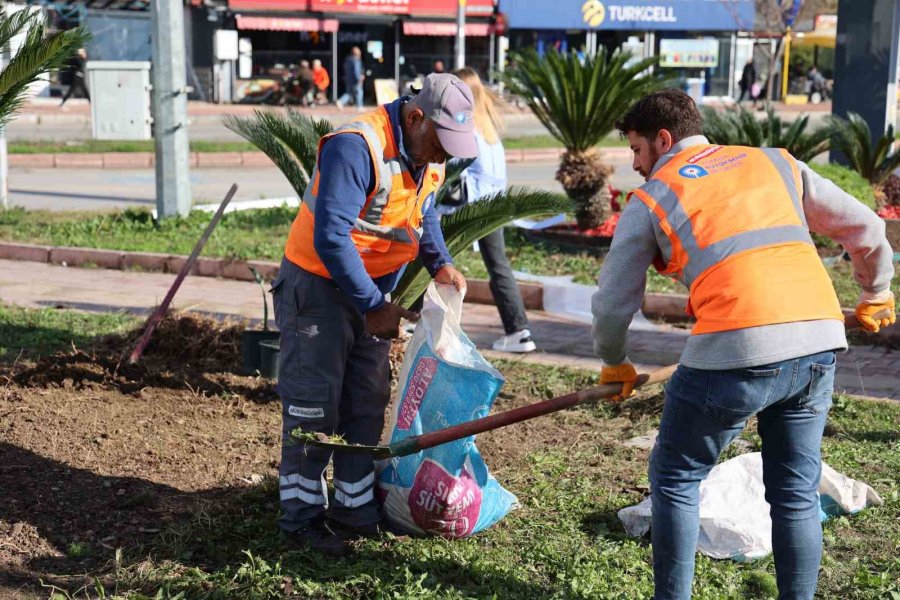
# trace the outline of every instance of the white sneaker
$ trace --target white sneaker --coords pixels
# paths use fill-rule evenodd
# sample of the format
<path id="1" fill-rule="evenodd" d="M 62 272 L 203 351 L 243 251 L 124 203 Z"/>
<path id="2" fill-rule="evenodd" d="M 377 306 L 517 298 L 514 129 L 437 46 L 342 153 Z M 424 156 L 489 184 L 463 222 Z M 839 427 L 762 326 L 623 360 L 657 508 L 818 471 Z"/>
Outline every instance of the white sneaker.
<path id="1" fill-rule="evenodd" d="M 516 353 L 527 353 L 536 350 L 536 344 L 532 341 L 530 331 L 526 329 L 521 331 L 510 334 L 500 338 L 493 343 L 492 348 L 496 351 Z"/>

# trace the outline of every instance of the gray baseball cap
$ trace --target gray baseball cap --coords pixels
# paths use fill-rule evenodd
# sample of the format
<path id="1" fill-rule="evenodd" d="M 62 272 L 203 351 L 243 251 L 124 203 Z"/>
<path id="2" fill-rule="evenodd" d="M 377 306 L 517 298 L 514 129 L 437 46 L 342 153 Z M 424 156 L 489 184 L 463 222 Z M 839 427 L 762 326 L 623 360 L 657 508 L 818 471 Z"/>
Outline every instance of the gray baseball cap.
<path id="1" fill-rule="evenodd" d="M 433 73 L 426 77 L 422 88 L 415 97 L 413 102 L 430 119 L 434 122 L 439 140 L 445 152 L 454 157 L 461 158 L 474 158 L 478 156 L 478 149 L 474 131 L 474 99 L 470 88 L 457 76 L 444 73 L 439 74 Z"/>

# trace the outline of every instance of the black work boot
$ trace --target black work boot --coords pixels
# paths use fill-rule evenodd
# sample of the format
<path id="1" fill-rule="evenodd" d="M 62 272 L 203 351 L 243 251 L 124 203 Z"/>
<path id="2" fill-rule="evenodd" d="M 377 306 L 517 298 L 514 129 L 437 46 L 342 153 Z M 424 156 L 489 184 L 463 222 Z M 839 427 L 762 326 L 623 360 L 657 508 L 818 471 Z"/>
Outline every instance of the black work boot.
<path id="1" fill-rule="evenodd" d="M 345 541 L 352 541 L 364 539 L 376 539 L 382 536 L 384 529 L 381 523 L 375 523 L 363 525 L 350 525 L 342 523 L 331 518 L 328 522 L 331 529 Z"/>
<path id="2" fill-rule="evenodd" d="M 344 537 L 332 530 L 324 519 L 318 519 L 302 530 L 291 532 L 280 530 L 280 538 L 289 545 L 299 549 L 308 550 L 321 553 L 328 556 L 337 557 L 342 557 L 350 554 L 351 548 Z"/>

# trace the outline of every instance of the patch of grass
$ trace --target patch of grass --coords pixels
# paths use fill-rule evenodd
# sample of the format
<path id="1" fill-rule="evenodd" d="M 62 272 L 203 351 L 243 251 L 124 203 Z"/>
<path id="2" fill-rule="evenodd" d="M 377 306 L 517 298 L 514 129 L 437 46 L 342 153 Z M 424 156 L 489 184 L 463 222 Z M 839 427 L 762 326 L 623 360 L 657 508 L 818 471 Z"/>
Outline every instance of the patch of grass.
<path id="1" fill-rule="evenodd" d="M 506 149 L 536 149 L 561 148 L 562 144 L 552 136 L 548 134 L 541 134 L 537 135 L 507 138 L 503 139 L 503 144 Z M 627 147 L 628 143 L 617 134 L 611 135 L 602 140 L 598 147 Z"/>
<path id="2" fill-rule="evenodd" d="M 138 319 L 132 316 L 121 314 L 90 314 L 71 310 L 51 308 L 36 310 L 0 304 L 0 362 L 9 362 L 19 357 L 33 359 L 64 349 L 69 349 L 73 346 L 82 347 L 98 336 L 123 332 L 139 323 Z"/>
<path id="3" fill-rule="evenodd" d="M 234 489 L 211 505 L 206 501 L 183 504 L 184 517 L 160 522 L 162 530 L 149 546 L 123 545 L 96 574 L 98 578 L 84 588 L 84 578 L 73 578 L 72 589 L 52 588 L 59 598 L 79 598 L 89 589 L 91 597 L 172 600 L 257 600 L 281 598 L 342 599 L 394 598 L 399 600 L 485 598 L 572 599 L 617 598 L 649 599 L 653 596 L 650 541 L 626 536 L 616 512 L 641 500 L 647 492 L 647 451 L 625 447 L 620 442 L 658 426 L 663 397 L 658 385 L 620 404 L 596 403 L 484 434 L 478 444 L 500 482 L 518 496 L 521 506 L 493 528 L 466 540 L 386 537 L 360 543 L 352 556 L 338 560 L 284 546 L 276 536 L 279 480 L 272 474 L 259 485 Z M 825 524 L 825 554 L 817 597 L 838 600 L 876 600 L 900 591 L 900 491 L 899 403 L 864 401 L 841 394 L 835 397 L 823 446 L 823 458 L 836 469 L 874 486 L 886 503 L 853 516 L 834 519 Z M 495 410 L 503 410 L 596 385 L 596 371 L 501 360 L 494 363 L 507 379 Z M 746 564 L 698 557 L 693 597 L 708 600 L 772 597 L 774 569 L 771 557 Z M 103 550 L 74 542 L 66 550 L 71 559 L 83 552 Z M 742 437 L 758 449 L 759 439 L 752 424 Z M 90 330 L 83 324 L 75 324 L 71 333 Z M 734 446 L 725 457 L 742 452 Z"/>
<path id="4" fill-rule="evenodd" d="M 9 154 L 64 153 L 116 153 L 155 152 L 154 140 L 123 141 L 101 140 L 83 140 L 79 141 L 58 142 L 54 141 L 17 141 L 9 144 Z M 190 142 L 190 151 L 195 152 L 221 152 L 258 151 L 253 145 L 245 141 L 208 141 L 199 140 Z"/>
<path id="5" fill-rule="evenodd" d="M 171 218 L 156 223 L 148 210 L 139 209 L 99 213 L 28 211 L 18 208 L 0 212 L 0 239 L 23 241 L 41 244 L 182 254 L 189 254 L 211 219 L 211 213 L 194 211 L 184 218 Z M 278 260 L 282 256 L 285 242 L 297 209 L 284 207 L 227 213 L 213 232 L 203 252 L 204 256 L 244 259 Z"/>
<path id="6" fill-rule="evenodd" d="M 189 254 L 211 218 L 211 213 L 196 210 L 187 217 L 154 222 L 148 210 L 139 209 L 102 213 L 27 211 L 20 207 L 0 212 L 0 240 L 19 241 L 41 244 L 182 254 Z M 297 209 L 282 207 L 234 212 L 225 215 L 213 233 L 203 252 L 203 256 L 239 259 L 278 260 L 282 257 L 284 245 Z M 565 251 L 551 244 L 532 242 L 520 229 L 505 229 L 508 255 L 515 270 L 537 275 L 572 276 L 576 283 L 595 285 L 604 258 L 590 253 Z M 853 277 L 851 263 L 841 263 L 827 268 L 843 306 L 854 306 L 860 290 Z M 487 273 L 479 252 L 466 251 L 456 259 L 457 267 L 468 277 L 487 278 Z M 652 267 L 647 274 L 647 291 L 655 293 L 686 293 L 686 289 L 674 280 L 660 275 Z M 895 277 L 891 285 L 895 295 L 900 295 L 900 278 Z"/>
<path id="7" fill-rule="evenodd" d="M 67 546 L 66 555 L 72 559 L 80 559 L 89 557 L 91 553 L 90 547 L 87 543 L 74 541 Z"/>
<path id="8" fill-rule="evenodd" d="M 873 210 L 876 208 L 876 203 L 873 189 L 869 182 L 855 171 L 851 169 L 838 164 L 830 163 L 821 164 L 817 163 L 809 163 L 810 168 L 822 176 L 830 180 L 843 190 Z"/>
<path id="9" fill-rule="evenodd" d="M 334 559 L 281 546 L 275 537 L 278 485 L 274 477 L 234 498 L 234 502 L 163 533 L 155 546 L 127 557 L 108 581 L 125 598 L 147 597 L 197 599 L 254 599 L 287 597 L 433 599 L 492 598 L 651 598 L 652 592 L 651 550 L 647 539 L 627 538 L 615 513 L 642 499 L 648 452 L 624 447 L 618 441 L 657 425 L 661 399 L 658 390 L 619 405 L 600 404 L 545 417 L 534 429 L 560 431 L 556 444 L 538 436 L 521 438 L 518 457 L 502 464 L 501 482 L 518 496 L 521 506 L 496 527 L 467 540 L 385 538 L 360 544 L 350 558 Z M 896 430 L 900 405 L 865 401 L 836 396 L 829 437 L 824 441 L 824 460 L 850 476 L 870 483 L 882 494 L 885 504 L 853 516 L 830 520 L 825 526 L 826 550 L 817 597 L 844 600 L 881 599 L 899 590 L 900 564 L 895 553 L 900 540 L 900 486 L 894 476 L 900 467 L 900 446 L 875 434 Z M 774 569 L 771 557 L 746 564 L 698 557 L 693 597 L 709 600 L 774 597 Z M 498 403 L 533 401 L 593 384 L 596 372 L 497 361 L 508 382 Z M 490 465 L 491 434 L 484 434 L 481 444 Z"/>

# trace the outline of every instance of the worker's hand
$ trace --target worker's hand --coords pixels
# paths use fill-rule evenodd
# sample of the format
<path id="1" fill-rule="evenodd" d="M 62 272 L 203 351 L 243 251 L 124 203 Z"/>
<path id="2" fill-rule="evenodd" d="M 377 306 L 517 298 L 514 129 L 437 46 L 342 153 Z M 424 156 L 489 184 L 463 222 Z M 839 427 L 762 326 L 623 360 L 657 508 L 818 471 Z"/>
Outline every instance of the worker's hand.
<path id="1" fill-rule="evenodd" d="M 855 312 L 856 317 L 861 326 L 868 332 L 877 333 L 882 328 L 896 323 L 895 300 L 893 293 L 889 290 L 884 291 L 877 293 L 864 292 L 860 295 Z"/>
<path id="2" fill-rule="evenodd" d="M 465 278 L 456 268 L 451 265 L 445 265 L 437 271 L 434 277 L 435 282 L 443 284 L 454 285 L 458 291 L 465 292 L 466 288 L 466 282 Z"/>
<path id="3" fill-rule="evenodd" d="M 611 401 L 618 402 L 634 394 L 633 387 L 637 379 L 637 373 L 633 365 L 628 361 L 618 365 L 603 365 L 601 371 L 600 380 L 600 384 L 623 383 L 622 393 L 612 397 Z"/>
<path id="4" fill-rule="evenodd" d="M 386 301 L 380 308 L 370 311 L 365 314 L 367 332 L 372 335 L 384 339 L 391 339 L 399 337 L 399 329 L 400 319 L 403 318 L 414 322 L 419 320 L 419 314 L 405 309 L 395 304 Z"/>

